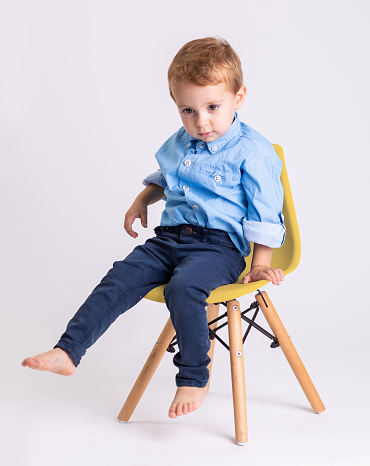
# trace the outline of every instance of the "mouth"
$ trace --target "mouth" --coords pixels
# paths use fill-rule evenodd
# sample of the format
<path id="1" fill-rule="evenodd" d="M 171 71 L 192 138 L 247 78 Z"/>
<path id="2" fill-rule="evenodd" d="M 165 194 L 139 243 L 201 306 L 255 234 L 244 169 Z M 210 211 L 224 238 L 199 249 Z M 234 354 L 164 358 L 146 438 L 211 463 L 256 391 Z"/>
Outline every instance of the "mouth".
<path id="1" fill-rule="evenodd" d="M 213 131 L 209 131 L 211 132 L 199 133 L 198 134 L 202 137 L 207 137 L 212 135 L 213 133 Z"/>

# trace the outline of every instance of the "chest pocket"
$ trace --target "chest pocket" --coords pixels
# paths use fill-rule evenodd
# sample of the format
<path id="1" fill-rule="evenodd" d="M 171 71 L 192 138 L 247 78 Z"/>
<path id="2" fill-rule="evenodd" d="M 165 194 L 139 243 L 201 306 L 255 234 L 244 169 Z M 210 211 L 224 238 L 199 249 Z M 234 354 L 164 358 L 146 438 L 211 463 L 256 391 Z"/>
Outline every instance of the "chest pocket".
<path id="1" fill-rule="evenodd" d="M 207 186 L 215 189 L 223 187 L 228 188 L 234 189 L 240 182 L 240 173 L 236 173 L 230 169 L 220 165 L 218 166 L 201 164 L 198 169 L 198 173 L 201 178 L 203 183 Z"/>

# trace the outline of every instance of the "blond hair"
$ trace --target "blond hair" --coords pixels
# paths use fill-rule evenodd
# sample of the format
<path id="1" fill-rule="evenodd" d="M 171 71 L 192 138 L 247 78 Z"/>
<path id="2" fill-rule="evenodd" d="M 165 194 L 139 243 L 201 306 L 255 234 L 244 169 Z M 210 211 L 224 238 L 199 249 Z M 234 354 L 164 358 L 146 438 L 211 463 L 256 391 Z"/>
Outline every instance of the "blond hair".
<path id="1" fill-rule="evenodd" d="M 171 97 L 174 99 L 171 88 L 176 84 L 180 82 L 186 82 L 202 86 L 219 84 L 223 82 L 226 83 L 230 91 L 236 95 L 243 83 L 243 76 L 241 64 L 239 57 L 226 40 L 218 37 L 205 37 L 207 38 L 193 40 L 182 46 L 172 61 L 168 70 L 168 79 Z"/>

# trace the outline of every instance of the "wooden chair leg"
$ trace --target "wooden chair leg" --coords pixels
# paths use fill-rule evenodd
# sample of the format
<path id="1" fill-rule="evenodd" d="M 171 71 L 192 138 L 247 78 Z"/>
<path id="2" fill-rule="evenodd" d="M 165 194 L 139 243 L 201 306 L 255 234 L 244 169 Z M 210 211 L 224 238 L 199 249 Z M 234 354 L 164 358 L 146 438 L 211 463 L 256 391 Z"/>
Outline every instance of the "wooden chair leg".
<path id="1" fill-rule="evenodd" d="M 134 385 L 130 393 L 117 418 L 120 421 L 128 421 L 145 391 L 150 381 L 165 353 L 175 334 L 175 330 L 170 319 L 169 318 L 163 329 L 145 364 Z"/>
<path id="2" fill-rule="evenodd" d="M 207 308 L 207 314 L 208 322 L 209 322 L 217 318 L 219 313 L 219 304 L 210 304 Z M 207 386 L 207 392 L 209 389 L 210 385 L 211 375 L 213 360 L 214 353 L 215 339 L 214 339 L 210 341 L 210 349 L 208 353 L 208 357 L 209 356 L 211 360 L 208 366 L 209 374 L 209 378 Z M 216 322 L 210 326 L 211 331 L 212 330 L 217 326 L 217 322 Z"/>
<path id="3" fill-rule="evenodd" d="M 232 385 L 234 411 L 235 431 L 236 441 L 238 445 L 243 445 L 248 441 L 247 430 L 246 392 L 245 383 L 244 362 L 240 306 L 238 300 L 227 301 L 227 308 L 230 354 Z"/>
<path id="4" fill-rule="evenodd" d="M 291 367 L 315 413 L 320 413 L 326 410 L 299 356 L 288 334 L 281 321 L 266 292 L 263 290 L 262 295 L 258 294 L 256 295 L 256 299 L 272 331 L 277 339 L 282 350 Z"/>

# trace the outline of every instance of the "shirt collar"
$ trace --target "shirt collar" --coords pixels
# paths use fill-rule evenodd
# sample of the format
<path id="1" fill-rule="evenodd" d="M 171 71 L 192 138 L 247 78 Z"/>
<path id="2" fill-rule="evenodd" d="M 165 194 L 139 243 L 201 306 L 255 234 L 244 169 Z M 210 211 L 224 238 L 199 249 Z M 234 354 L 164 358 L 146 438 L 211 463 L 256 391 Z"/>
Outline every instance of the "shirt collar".
<path id="1" fill-rule="evenodd" d="M 232 139 L 239 133 L 241 126 L 240 120 L 237 112 L 235 112 L 234 119 L 229 129 L 224 135 L 217 139 L 213 141 L 205 143 L 207 146 L 210 153 L 216 153 L 221 149 Z M 189 144 L 196 144 L 199 140 L 189 135 Z"/>

